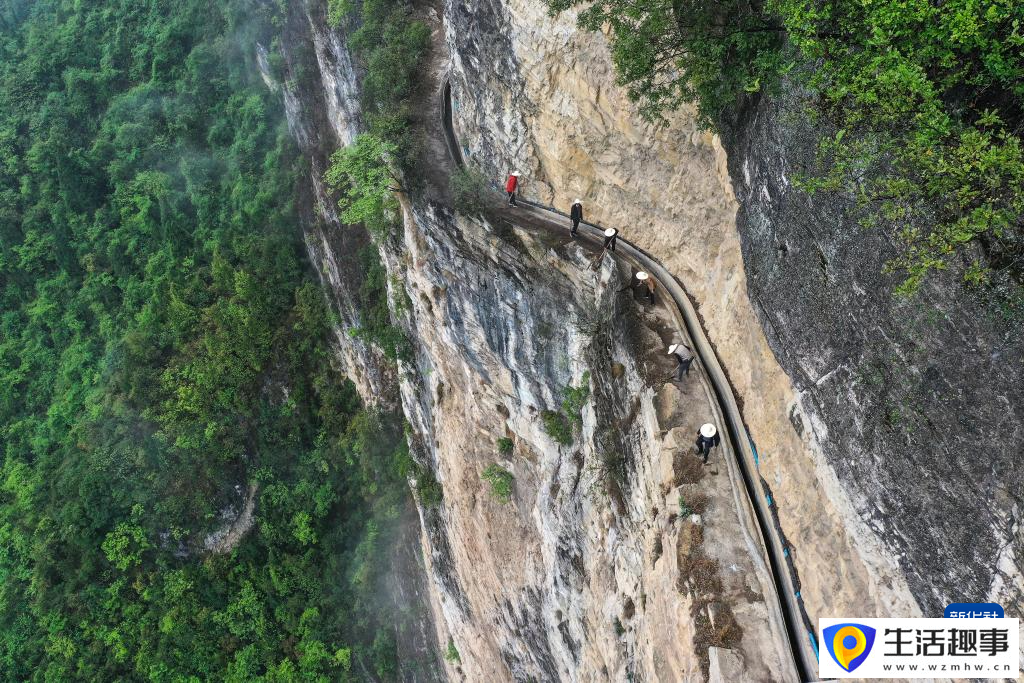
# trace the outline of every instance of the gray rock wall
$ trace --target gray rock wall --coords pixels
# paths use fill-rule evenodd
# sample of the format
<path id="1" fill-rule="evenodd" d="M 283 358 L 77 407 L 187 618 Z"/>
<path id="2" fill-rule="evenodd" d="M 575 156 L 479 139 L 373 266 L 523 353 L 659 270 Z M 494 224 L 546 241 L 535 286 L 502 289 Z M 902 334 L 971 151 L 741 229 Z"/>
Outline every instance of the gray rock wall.
<path id="1" fill-rule="evenodd" d="M 563 205 L 575 195 L 588 198 L 588 216 L 622 228 L 675 272 L 692 292 L 741 399 L 798 568 L 810 615 L 914 615 L 920 601 L 930 613 L 947 601 L 991 596 L 1009 606 L 1021 600 L 1020 469 L 1013 469 L 1020 414 L 1021 343 L 982 317 L 949 284 L 926 291 L 927 305 L 893 302 L 879 268 L 892 247 L 880 236 L 849 226 L 839 201 L 799 197 L 790 186 L 792 170 L 809 157 L 808 132 L 792 127 L 774 102 L 749 110 L 726 142 L 739 205 L 742 264 L 722 148 L 682 113 L 666 130 L 645 128 L 615 86 L 601 37 L 576 33 L 570 18 L 548 19 L 541 0 L 446 2 L 431 73 L 451 67 L 459 142 L 472 162 L 497 180 L 514 165 L 527 174 L 526 195 Z M 652 378 L 657 324 L 632 332 L 618 324 L 600 345 L 573 323 L 605 305 L 620 273 L 588 271 L 583 254 L 496 221 L 465 220 L 427 197 L 403 197 L 403 235 L 382 248 L 393 300 L 409 302 L 396 316 L 415 344 L 415 361 L 395 368 L 344 332 L 358 323 L 356 250 L 367 242 L 363 232 L 341 224 L 319 179 L 327 154 L 358 132 L 357 75 L 342 35 L 326 28 L 320 2 L 303 4 L 286 51 L 292 64 L 307 49 L 314 88 L 284 88 L 292 129 L 312 159 L 310 255 L 343 319 L 338 333 L 340 369 L 355 378 L 365 398 L 400 395 L 417 460 L 432 470 L 445 489 L 443 505 L 419 509 L 438 646 L 453 638 L 462 658 L 447 673 L 470 680 L 621 680 L 630 675 L 665 680 L 700 676 L 689 595 L 680 589 L 681 525 L 667 512 L 679 499 L 672 466 L 694 426 L 674 427 L 666 420 L 698 420 L 664 405 L 687 405 L 693 396 L 664 397 Z M 595 396 L 573 449 L 559 448 L 540 427 L 539 411 L 558 406 L 564 386 L 580 382 L 584 369 L 591 370 Z M 608 422 L 622 422 L 630 485 L 618 504 L 589 497 Z M 489 498 L 479 473 L 494 460 L 500 435 L 516 441 L 516 457 L 499 459 L 516 476 L 515 503 L 504 507 Z M 704 520 L 723 566 L 744 566 L 725 502 Z M 759 623 L 757 600 L 735 603 L 736 619 Z M 745 643 L 749 665 L 775 667 Z M 729 576 L 737 595 L 747 579 Z"/>
<path id="2" fill-rule="evenodd" d="M 574 198 L 582 198 L 588 219 L 621 229 L 624 235 L 654 256 L 687 287 L 740 402 L 745 422 L 760 454 L 760 472 L 769 484 L 801 583 L 801 595 L 811 620 L 820 615 L 920 615 L 894 556 L 883 547 L 818 446 L 802 398 L 774 356 L 750 301 L 735 219 L 737 208 L 723 150 L 715 136 L 699 129 L 691 111 L 674 112 L 663 128 L 644 123 L 615 81 L 605 37 L 576 29 L 573 12 L 550 18 L 544 0 L 484 0 L 472 3 L 450 1 L 446 6 L 446 34 L 450 52 L 455 131 L 467 161 L 498 182 L 513 168 L 523 172 L 524 196 L 566 209 Z"/>
<path id="3" fill-rule="evenodd" d="M 725 142 L 740 208 L 738 219 L 748 291 L 774 353 L 802 395 L 812 418 L 803 428 L 812 429 L 838 479 L 856 501 L 857 510 L 897 558 L 926 616 L 939 616 L 947 602 L 998 600 L 1017 615 L 1022 611 L 1024 468 L 1021 458 L 1024 421 L 1024 338 L 985 303 L 965 290 L 951 273 L 933 278 L 913 300 L 893 296 L 898 277 L 882 273 L 885 262 L 897 253 L 897 245 L 883 229 L 862 229 L 850 216 L 845 198 L 826 194 L 810 196 L 793 186 L 793 177 L 809 168 L 814 159 L 817 131 L 805 120 L 791 94 L 750 103 L 733 124 Z"/>

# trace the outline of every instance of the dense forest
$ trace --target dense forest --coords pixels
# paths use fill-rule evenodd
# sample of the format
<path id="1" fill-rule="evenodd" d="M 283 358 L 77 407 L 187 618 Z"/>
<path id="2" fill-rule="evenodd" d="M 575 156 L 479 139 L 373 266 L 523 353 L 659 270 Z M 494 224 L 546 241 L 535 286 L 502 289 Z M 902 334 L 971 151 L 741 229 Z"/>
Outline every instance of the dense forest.
<path id="1" fill-rule="evenodd" d="M 407 503 L 409 459 L 400 419 L 363 408 L 352 386 L 332 368 L 328 333 L 333 318 L 305 262 L 296 205 L 305 168 L 289 140 L 278 98 L 261 84 L 253 63 L 256 41 L 271 45 L 284 20 L 285 3 L 255 0 L 97 0 L 0 1 L 0 584 L 0 680 L 337 680 L 391 677 L 397 669 L 394 622 L 380 611 L 378 596 L 388 537 Z M 210 536 L 240 510 L 251 486 L 256 498 L 254 526 L 231 552 L 210 552 Z"/>

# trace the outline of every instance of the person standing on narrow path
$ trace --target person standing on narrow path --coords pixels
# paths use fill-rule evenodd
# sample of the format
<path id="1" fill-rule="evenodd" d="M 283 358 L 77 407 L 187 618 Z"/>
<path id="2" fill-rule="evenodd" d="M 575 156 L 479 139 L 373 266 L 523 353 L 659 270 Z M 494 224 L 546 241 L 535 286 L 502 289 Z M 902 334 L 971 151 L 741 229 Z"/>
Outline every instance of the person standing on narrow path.
<path id="1" fill-rule="evenodd" d="M 580 199 L 576 199 L 571 207 L 570 212 L 571 227 L 570 234 L 572 237 L 576 237 L 578 233 L 578 227 L 583 218 L 583 207 Z"/>
<path id="2" fill-rule="evenodd" d="M 511 208 L 516 206 L 516 193 L 518 188 L 519 172 L 514 172 L 509 175 L 506 184 L 505 188 L 508 195 L 508 204 Z"/>
<path id="3" fill-rule="evenodd" d="M 709 423 L 705 423 L 700 429 L 696 440 L 697 452 L 703 456 L 703 464 L 707 464 L 711 449 L 720 444 L 720 437 L 715 426 Z"/>
<path id="4" fill-rule="evenodd" d="M 609 228 L 604 231 L 605 238 L 603 244 L 603 249 L 614 252 L 616 247 L 617 237 L 618 231 L 613 228 Z"/>
<path id="5" fill-rule="evenodd" d="M 684 376 L 688 376 L 691 366 L 694 361 L 695 357 L 691 350 L 684 344 L 672 344 L 668 349 L 668 355 L 673 357 L 677 364 L 676 370 L 670 380 L 677 382 L 681 382 Z"/>

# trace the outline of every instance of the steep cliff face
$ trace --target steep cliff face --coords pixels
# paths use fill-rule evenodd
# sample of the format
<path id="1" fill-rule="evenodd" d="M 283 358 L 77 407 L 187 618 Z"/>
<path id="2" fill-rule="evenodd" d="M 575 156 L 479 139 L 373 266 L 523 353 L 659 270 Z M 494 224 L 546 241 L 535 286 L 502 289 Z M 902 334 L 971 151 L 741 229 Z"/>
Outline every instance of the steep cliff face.
<path id="1" fill-rule="evenodd" d="M 604 37 L 577 31 L 572 13 L 550 19 L 541 0 L 492 0 L 473 3 L 449 3 L 445 14 L 452 58 L 452 86 L 457 133 L 464 155 L 494 178 L 500 178 L 514 168 L 524 173 L 524 195 L 566 209 L 573 199 L 582 198 L 587 218 L 617 228 L 664 263 L 690 291 L 739 398 L 749 430 L 760 454 L 761 473 L 778 503 L 779 521 L 791 545 L 809 616 L 836 614 L 920 614 L 917 601 L 906 585 L 894 553 L 882 546 L 816 441 L 824 432 L 812 427 L 822 414 L 805 410 L 805 400 L 776 360 L 751 305 L 735 221 L 737 206 L 719 140 L 700 130 L 690 112 L 680 112 L 658 128 L 644 123 L 615 84 Z"/>
<path id="2" fill-rule="evenodd" d="M 741 206 L 738 223 L 751 300 L 778 358 L 801 395 L 817 441 L 859 515 L 897 558 L 922 609 L 932 616 L 953 600 L 997 601 L 1019 615 L 1024 604 L 1024 528 L 1024 469 L 1020 465 L 1024 388 L 1024 345 L 1019 328 L 983 299 L 970 293 L 951 275 L 936 277 L 911 301 L 892 296 L 896 276 L 882 275 L 884 264 L 897 253 L 895 240 L 883 230 L 864 230 L 849 217 L 846 198 L 826 195 L 810 196 L 792 187 L 793 177 L 813 167 L 816 137 L 791 94 L 751 104 L 734 123 L 728 143 L 730 168 Z"/>
<path id="3" fill-rule="evenodd" d="M 776 680 L 790 678 L 781 623 L 771 618 L 763 596 L 772 587 L 757 555 L 750 555 L 724 465 L 704 481 L 680 474 L 684 462 L 700 471 L 688 443 L 703 419 L 714 419 L 708 388 L 697 378 L 682 390 L 665 383 L 664 343 L 675 331 L 659 309 L 640 310 L 623 289 L 632 273 L 607 256 L 593 272 L 591 251 L 537 226 L 532 230 L 458 218 L 434 204 L 410 203 L 404 238 L 407 251 L 389 266 L 401 270 L 412 302 L 407 315 L 419 342 L 416 373 L 403 377 L 403 399 L 421 457 L 430 462 L 445 491 L 442 504 L 422 510 L 432 574 L 437 585 L 443 629 L 460 651 L 461 663 L 454 672 L 469 680 L 590 680 L 594 678 L 676 680 L 707 667 L 708 645 L 727 645 L 743 657 L 745 677 Z M 584 387 L 589 395 L 572 441 L 560 443 L 544 428 L 544 411 L 559 411 L 565 387 Z M 495 461 L 515 476 L 513 501 L 505 505 L 490 495 L 480 473 Z M 702 502 L 703 516 L 694 521 L 678 516 L 680 495 Z M 710 589 L 685 570 L 695 564 L 703 542 Z M 713 614 L 719 630 L 735 624 L 732 635 L 719 641 L 699 615 Z M 496 440 L 512 438 L 513 453 L 500 455 Z"/>
<path id="4" fill-rule="evenodd" d="M 355 299 L 361 274 L 354 257 L 367 236 L 341 223 L 320 181 L 326 154 L 359 132 L 358 76 L 341 34 L 326 27 L 323 8 L 311 2 L 295 13 L 286 52 L 291 72 L 309 71 L 284 89 L 293 131 L 311 157 L 313 217 L 306 244 L 340 315 L 339 360 L 368 400 L 401 396 L 415 456 L 443 484 L 443 502 L 420 506 L 422 540 L 439 647 L 451 641 L 460 653 L 446 672 L 466 680 L 679 680 L 729 668 L 735 680 L 793 680 L 747 510 L 732 484 L 728 455 L 705 476 L 695 473 L 690 439 L 701 421 L 716 420 L 714 402 L 701 374 L 680 388 L 665 382 L 664 347 L 682 334 L 664 307 L 642 307 L 623 293 L 629 266 L 604 259 L 591 268 L 593 251 L 526 213 L 473 219 L 454 215 L 438 188 L 403 200 L 403 233 L 380 245 L 396 317 L 415 344 L 414 362 L 391 365 L 346 332 L 360 321 Z M 644 124 L 615 85 L 603 37 L 576 32 L 572 15 L 551 19 L 540 0 L 483 0 L 448 3 L 429 19 L 437 32 L 429 78 L 451 73 L 455 126 L 463 155 L 497 182 L 514 167 L 524 173 L 524 196 L 564 207 L 582 197 L 588 219 L 616 227 L 663 262 L 689 288 L 738 396 L 798 572 L 808 615 L 913 615 L 963 597 L 1020 600 L 1020 474 L 1007 471 L 1020 391 L 1011 372 L 983 397 L 977 377 L 1020 348 L 998 338 L 951 295 L 933 294 L 938 315 L 917 315 L 956 330 L 958 343 L 978 352 L 966 368 L 949 368 L 963 349 L 922 345 L 946 361 L 907 357 L 917 332 L 902 326 L 911 318 L 882 292 L 878 267 L 886 251 L 844 224 L 840 206 L 795 199 L 787 179 L 807 147 L 787 148 L 800 137 L 765 103 L 728 139 L 729 163 L 718 140 L 700 131 L 685 111 L 657 129 Z M 543 411 L 559 411 L 567 386 L 590 390 L 571 444 L 558 444 L 543 427 Z M 945 416 L 924 431 L 898 432 L 887 399 L 918 396 L 898 414 Z M 480 473 L 495 462 L 514 475 L 513 500 L 504 505 L 490 495 Z M 977 405 L 963 414 L 993 419 L 973 440 L 953 438 L 955 407 L 973 399 Z M 446 165 L 434 101 L 423 104 L 432 164 Z M 973 492 L 961 509 L 974 516 L 959 529 L 953 500 L 960 480 Z M 680 496 L 704 508 L 693 520 L 678 515 Z M 957 395 L 951 387 L 973 375 L 972 389 Z M 896 381 L 892 358 L 900 358 L 908 375 Z M 512 439 L 513 453 L 498 454 L 497 439 Z M 982 453 L 1000 424 L 993 454 Z M 925 396 L 934 386 L 951 393 Z"/>
<path id="5" fill-rule="evenodd" d="M 358 101 L 358 75 L 351 55 L 340 32 L 329 29 L 326 20 L 326 8 L 313 2 L 303 4 L 290 13 L 283 40 L 283 53 L 285 64 L 284 82 L 279 83 L 270 71 L 262 46 L 258 46 L 259 64 L 268 87 L 281 89 L 290 131 L 310 162 L 309 184 L 303 224 L 305 241 L 310 259 L 339 318 L 336 329 L 339 370 L 355 382 L 364 401 L 371 403 L 397 403 L 397 384 L 393 369 L 378 350 L 349 333 L 361 325 L 357 295 L 364 272 L 358 258 L 359 251 L 370 243 L 369 236 L 360 228 L 345 229 L 323 180 L 329 155 L 340 146 L 350 143 L 360 130 L 361 122 Z"/>
<path id="6" fill-rule="evenodd" d="M 309 162 L 309 184 L 303 224 L 304 238 L 310 259 L 319 276 L 326 295 L 338 318 L 335 330 L 337 370 L 352 380 L 365 404 L 387 409 L 401 404 L 397 366 L 371 345 L 352 334 L 362 324 L 358 295 L 366 271 L 357 255 L 373 243 L 363 228 L 342 224 L 334 201 L 322 180 L 330 154 L 340 146 L 351 142 L 362 128 L 358 102 L 358 74 L 342 33 L 328 28 L 325 7 L 313 1 L 292 7 L 281 45 L 285 64 L 283 74 L 272 74 L 264 47 L 257 46 L 258 63 L 268 87 L 281 90 L 290 130 Z M 381 563 L 391 568 L 384 582 L 384 594 L 376 596 L 382 612 L 393 616 L 399 666 L 398 679 L 406 683 L 446 680 L 440 654 L 444 644 L 438 642 L 431 606 L 435 594 L 426 574 L 421 544 L 420 520 L 412 506 L 399 512 L 401 523 L 389 547 L 380 548 L 387 558 Z M 376 680 L 364 662 L 357 662 L 359 676 Z"/>
<path id="7" fill-rule="evenodd" d="M 445 493 L 440 505 L 421 505 L 422 542 L 432 589 L 439 645 L 450 641 L 460 652 L 448 673 L 466 680 L 621 680 L 632 677 L 667 681 L 725 670 L 750 679 L 792 679 L 785 633 L 751 511 L 742 499 L 740 475 L 728 450 L 705 472 L 692 452 L 692 439 L 701 422 L 723 422 L 699 368 L 685 385 L 668 384 L 667 343 L 687 340 L 666 302 L 641 309 L 625 289 L 632 273 L 625 263 L 608 258 L 594 261 L 595 247 L 581 245 L 536 217 L 473 219 L 458 217 L 444 204 L 443 189 L 403 199 L 403 234 L 380 244 L 397 318 L 414 342 L 415 360 L 390 371 L 363 348 L 340 351 L 369 399 L 382 378 L 397 380 L 415 457 L 439 479 Z M 292 129 L 311 157 L 316 174 L 332 141 L 351 140 L 360 122 L 330 96 L 338 84 L 356 80 L 342 42 L 324 28 L 322 16 L 311 10 L 297 19 L 291 39 L 312 46 L 323 89 L 292 79 L 286 89 Z M 348 342 L 344 329 L 358 324 L 358 311 L 345 312 L 359 275 L 337 267 L 362 243 L 345 234 L 321 185 L 312 184 L 322 219 L 307 238 L 312 257 L 343 316 L 338 340 Z M 505 505 L 491 497 L 480 473 L 497 462 L 514 476 L 513 499 Z M 437 111 L 428 116 L 431 163 L 448 165 Z M 573 415 L 561 405 L 569 386 L 587 397 Z M 570 432 L 556 439 L 543 422 L 559 411 Z M 498 454 L 497 439 L 512 439 L 512 454 Z M 300 72 L 300 50 L 289 49 L 290 66 Z"/>

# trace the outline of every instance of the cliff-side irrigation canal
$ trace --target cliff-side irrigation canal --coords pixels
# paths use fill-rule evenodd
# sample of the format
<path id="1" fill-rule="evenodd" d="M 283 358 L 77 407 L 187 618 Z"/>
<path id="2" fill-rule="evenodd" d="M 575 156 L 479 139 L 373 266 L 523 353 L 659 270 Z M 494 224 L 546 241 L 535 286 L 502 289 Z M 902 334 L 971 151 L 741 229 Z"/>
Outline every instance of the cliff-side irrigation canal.
<path id="1" fill-rule="evenodd" d="M 813 623 L 807 613 L 801 596 L 798 576 L 780 527 L 772 498 L 759 472 L 757 451 L 742 418 L 733 390 L 686 291 L 673 275 L 648 253 L 628 241 L 619 231 L 617 255 L 636 269 L 645 271 L 657 279 L 675 305 L 669 307 L 681 333 L 685 331 L 711 385 L 724 426 L 723 451 L 726 455 L 731 482 L 742 494 L 743 503 L 751 514 L 738 511 L 748 541 L 753 559 L 767 571 L 775 588 L 774 595 L 765 597 L 770 616 L 784 623 L 793 664 L 801 681 L 816 681 L 818 652 Z M 568 215 L 554 208 L 518 197 L 523 209 L 510 209 L 510 220 L 525 229 L 545 229 L 566 234 Z M 455 133 L 450 79 L 445 76 L 439 90 L 438 108 L 450 160 L 460 167 L 466 167 Z M 580 231 L 583 241 L 599 249 L 605 228 L 583 220 Z"/>

